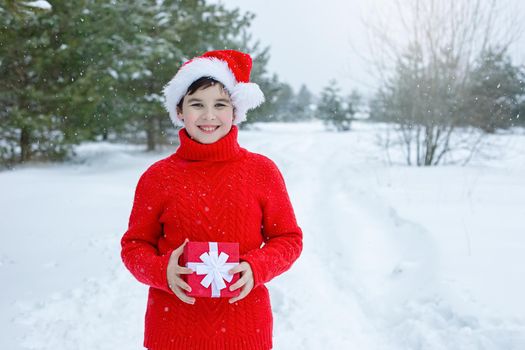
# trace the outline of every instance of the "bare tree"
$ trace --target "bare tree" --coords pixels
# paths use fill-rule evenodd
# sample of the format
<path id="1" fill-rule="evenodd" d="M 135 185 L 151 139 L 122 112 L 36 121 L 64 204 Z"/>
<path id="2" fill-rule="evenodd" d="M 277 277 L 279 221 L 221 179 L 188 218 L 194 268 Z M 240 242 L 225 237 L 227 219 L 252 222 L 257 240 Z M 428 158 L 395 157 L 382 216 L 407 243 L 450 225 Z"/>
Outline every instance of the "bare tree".
<path id="1" fill-rule="evenodd" d="M 396 137 L 392 141 L 388 136 L 388 145 L 404 145 L 406 164 L 422 166 L 436 165 L 444 161 L 449 153 L 459 148 L 468 149 L 463 160 L 468 160 L 483 145 L 483 131 L 465 127 L 464 120 L 471 111 L 465 102 L 468 95 L 469 81 L 476 60 L 488 50 L 504 53 L 519 37 L 522 31 L 517 12 L 513 11 L 508 1 L 484 0 L 395 0 L 392 8 L 387 9 L 387 16 L 382 16 L 376 11 L 374 18 L 366 20 L 369 36 L 369 51 L 374 72 L 382 85 L 371 106 L 372 117 L 381 120 L 395 122 Z M 460 129 L 464 137 L 454 137 Z"/>

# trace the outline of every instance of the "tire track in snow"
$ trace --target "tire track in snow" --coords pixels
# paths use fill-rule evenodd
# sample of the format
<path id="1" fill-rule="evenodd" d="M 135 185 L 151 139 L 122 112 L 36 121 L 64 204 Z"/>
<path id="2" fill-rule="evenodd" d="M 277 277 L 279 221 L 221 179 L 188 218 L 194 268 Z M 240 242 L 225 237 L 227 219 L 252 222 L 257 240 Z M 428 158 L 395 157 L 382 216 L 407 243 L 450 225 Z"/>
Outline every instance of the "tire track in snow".
<path id="1" fill-rule="evenodd" d="M 352 276 L 347 273 L 346 251 L 342 248 L 347 237 L 342 236 L 342 220 L 341 211 L 345 208 L 334 201 L 334 196 L 339 195 L 333 184 L 333 164 L 325 164 L 331 160 L 316 149 L 320 141 L 316 135 L 301 135 L 291 134 L 284 140 L 280 140 L 272 145 L 271 154 L 264 152 L 276 161 L 284 174 L 299 222 L 304 232 L 304 250 L 301 257 L 291 271 L 269 284 L 276 317 L 276 344 L 286 349 L 346 348 L 350 346 L 362 349 L 391 349 L 386 340 L 366 313 L 360 296 L 353 287 Z M 285 330 L 278 328 L 284 324 Z"/>

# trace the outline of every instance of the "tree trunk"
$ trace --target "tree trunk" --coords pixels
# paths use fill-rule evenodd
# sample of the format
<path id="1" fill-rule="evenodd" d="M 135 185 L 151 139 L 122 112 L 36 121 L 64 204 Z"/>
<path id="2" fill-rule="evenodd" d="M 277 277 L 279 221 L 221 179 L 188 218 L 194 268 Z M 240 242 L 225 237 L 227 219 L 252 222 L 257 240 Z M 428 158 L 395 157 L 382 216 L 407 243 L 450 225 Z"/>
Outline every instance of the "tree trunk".
<path id="1" fill-rule="evenodd" d="M 21 151 L 20 158 L 20 162 L 22 163 L 30 160 L 31 156 L 31 135 L 30 128 L 26 126 L 22 127 L 20 137 L 20 147 Z"/>
<path id="2" fill-rule="evenodd" d="M 161 116 L 156 116 L 155 118 L 155 122 L 157 127 L 159 139 L 158 141 L 160 145 L 168 143 L 167 142 L 167 135 L 166 130 L 164 130 L 162 121 L 163 121 Z"/>
<path id="3" fill-rule="evenodd" d="M 147 143 L 147 151 L 153 151 L 156 149 L 155 128 L 155 123 L 154 118 L 150 117 L 149 117 L 146 122 Z"/>

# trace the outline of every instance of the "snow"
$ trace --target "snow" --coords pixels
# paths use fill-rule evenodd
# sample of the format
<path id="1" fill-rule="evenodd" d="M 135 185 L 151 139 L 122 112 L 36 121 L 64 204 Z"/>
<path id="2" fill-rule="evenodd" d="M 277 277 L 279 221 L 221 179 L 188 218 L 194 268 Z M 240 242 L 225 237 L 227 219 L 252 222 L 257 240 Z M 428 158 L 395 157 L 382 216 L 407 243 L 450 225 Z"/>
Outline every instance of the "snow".
<path id="1" fill-rule="evenodd" d="M 39 8 L 45 10 L 51 10 L 52 8 L 51 4 L 47 1 L 43 0 L 38 0 L 36 1 L 24 2 L 23 5 L 30 7 Z"/>
<path id="2" fill-rule="evenodd" d="M 505 144 L 505 151 L 490 159 L 478 158 L 471 165 L 418 168 L 386 164 L 384 152 L 377 144 L 376 126 L 357 121 L 349 133 L 326 132 L 321 123 L 279 124 L 258 124 L 250 130 L 242 130 L 239 135 L 240 145 L 273 158 L 282 171 L 300 224 L 304 231 L 304 252 L 292 269 L 268 284 L 275 316 L 274 329 L 275 349 L 486 349 L 525 349 L 525 262 L 524 249 L 525 185 L 525 134 L 494 135 L 492 144 Z M 33 165 L 0 173 L 0 238 L 1 326 L 5 335 L 0 338 L 1 349 L 142 349 L 143 320 L 148 289 L 133 279 L 120 260 L 120 238 L 125 231 L 136 183 L 140 174 L 153 162 L 166 156 L 174 150 L 151 154 L 141 152 L 140 147 L 102 143 L 90 143 L 79 146 L 77 162 L 60 165 Z"/>

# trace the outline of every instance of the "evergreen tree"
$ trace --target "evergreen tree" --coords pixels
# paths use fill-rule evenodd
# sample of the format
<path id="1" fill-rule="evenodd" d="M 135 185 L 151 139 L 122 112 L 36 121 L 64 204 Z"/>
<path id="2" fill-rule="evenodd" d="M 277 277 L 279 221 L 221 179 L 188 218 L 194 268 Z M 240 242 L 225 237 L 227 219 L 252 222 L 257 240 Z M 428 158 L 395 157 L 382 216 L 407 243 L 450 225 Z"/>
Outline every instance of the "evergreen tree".
<path id="1" fill-rule="evenodd" d="M 274 121 L 289 121 L 293 120 L 294 116 L 293 111 L 293 105 L 295 97 L 292 87 L 288 84 L 284 82 L 280 84 L 280 87 L 275 104 L 276 102 L 276 118 L 274 118 Z"/>
<path id="2" fill-rule="evenodd" d="M 488 50 L 478 59 L 477 64 L 471 75 L 469 82 L 468 96 L 465 102 L 469 105 L 465 108 L 466 114 L 466 123 L 480 128 L 487 132 L 493 132 L 498 128 L 507 128 L 515 125 L 520 102 L 525 96 L 525 72 L 522 67 L 512 65 L 509 57 L 503 52 L 496 52 L 493 50 Z"/>
<path id="3" fill-rule="evenodd" d="M 347 110 L 348 108 L 350 114 L 355 118 L 355 115 L 361 110 L 362 104 L 362 97 L 358 90 L 354 89 L 347 97 L 346 99 L 347 105 Z"/>
<path id="4" fill-rule="evenodd" d="M 312 93 L 308 90 L 307 86 L 303 84 L 299 90 L 299 91 L 295 97 L 295 100 L 293 101 L 292 112 L 294 116 L 294 120 L 311 120 L 313 117 L 313 97 Z"/>
<path id="5" fill-rule="evenodd" d="M 70 146 L 83 140 L 108 139 L 111 135 L 144 134 L 149 149 L 154 149 L 159 142 L 166 142 L 166 131 L 174 129 L 162 105 L 162 89 L 184 61 L 205 51 L 224 48 L 245 49 L 247 32 L 253 14 L 241 14 L 238 9 L 228 10 L 221 4 L 207 4 L 204 0 L 160 1 L 150 0 L 101 2 L 94 0 L 56 0 L 50 10 L 32 8 L 18 1 L 4 1 L 0 2 L 0 111 L 0 161 L 5 164 L 36 159 L 62 159 L 72 152 Z M 258 51 L 254 68 L 255 78 L 272 84 L 277 78 L 267 78 L 265 68 L 269 53 L 267 49 Z"/>
<path id="6" fill-rule="evenodd" d="M 329 127 L 333 127 L 338 131 L 346 131 L 350 130 L 352 120 L 355 112 L 352 105 L 345 104 L 340 94 L 340 89 L 334 79 L 323 89 L 317 108 L 317 117 L 325 122 L 323 123 Z"/>
<path id="7" fill-rule="evenodd" d="M 118 77 L 120 88 L 126 90 L 127 99 L 131 102 L 126 111 L 129 116 L 129 127 L 137 133 L 145 131 L 148 150 L 154 150 L 159 143 L 166 143 L 168 136 L 167 131 L 175 131 L 162 105 L 162 89 L 186 60 L 208 50 L 225 48 L 238 49 L 243 44 L 239 39 L 245 33 L 253 16 L 252 14 L 241 14 L 238 9 L 228 10 L 221 4 L 209 4 L 202 0 L 164 1 L 143 0 L 134 2 L 122 2 L 120 6 L 121 18 L 131 22 L 131 25 L 121 24 L 125 31 L 119 31 L 124 43 L 118 54 L 118 64 L 112 67 Z"/>
<path id="8" fill-rule="evenodd" d="M 278 100 L 278 96 L 281 88 L 281 84 L 276 74 L 270 75 L 267 70 L 267 65 L 270 57 L 269 54 L 269 46 L 261 50 L 257 41 L 254 45 L 250 44 L 251 40 L 251 36 L 245 35 L 243 37 L 241 49 L 247 52 L 249 52 L 253 59 L 253 65 L 250 80 L 258 84 L 263 92 L 265 97 L 265 102 L 260 106 L 255 109 L 248 112 L 247 120 L 241 124 L 240 123 L 241 128 L 246 128 L 251 124 L 257 122 L 265 122 L 277 120 Z"/>
<path id="9" fill-rule="evenodd" d="M 96 41 L 92 35 L 94 28 L 86 29 L 89 23 L 86 19 L 100 14 L 87 11 L 82 5 L 91 5 L 91 1 L 53 1 L 54 6 L 50 11 L 21 5 L 13 1 L 1 3 L 0 30 L 0 75 L 2 82 L 0 89 L 1 115 L 0 133 L 5 141 L 0 145 L 2 161 L 6 163 L 24 162 L 30 159 L 60 159 L 67 155 L 71 144 L 82 138 L 82 132 L 87 126 L 85 119 L 76 117 L 83 114 L 76 102 L 81 101 L 83 106 L 94 102 L 79 94 L 80 83 L 88 73 L 90 64 L 97 61 Z"/>

